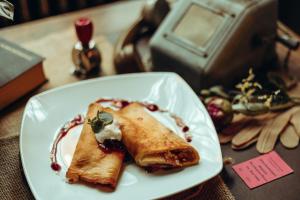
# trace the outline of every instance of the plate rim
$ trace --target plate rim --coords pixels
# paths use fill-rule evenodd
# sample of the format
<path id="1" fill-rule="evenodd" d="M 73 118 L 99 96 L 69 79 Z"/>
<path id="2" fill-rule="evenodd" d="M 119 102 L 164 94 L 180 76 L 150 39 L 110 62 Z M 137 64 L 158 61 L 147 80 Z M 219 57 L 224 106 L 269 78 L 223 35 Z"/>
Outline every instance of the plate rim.
<path id="1" fill-rule="evenodd" d="M 63 85 L 47 90 L 32 96 L 26 103 L 23 113 L 22 118 L 20 130 L 19 141 L 19 148 L 22 168 L 27 182 L 32 193 L 35 199 L 40 200 L 41 198 L 32 183 L 29 175 L 25 166 L 25 159 L 23 153 L 23 133 L 25 117 L 29 105 L 32 100 L 44 95 L 76 86 L 104 80 L 110 80 L 124 78 L 132 78 L 144 76 L 162 76 L 160 75 L 168 76 L 180 79 L 182 84 L 189 90 L 193 98 L 199 98 L 194 91 L 181 76 L 176 73 L 172 72 L 143 72 L 139 73 L 121 74 L 102 77 L 91 78 L 87 80 L 83 80 Z M 182 189 L 163 196 L 155 197 L 158 198 L 162 198 L 174 195 L 203 183 L 213 178 L 219 174 L 223 168 L 223 162 L 220 162 L 220 167 L 216 170 L 216 174 L 208 178 L 204 179 L 201 183 L 197 183 Z M 212 127 L 215 134 L 217 134 L 216 130 L 211 118 L 207 112 L 207 110 L 204 110 L 208 118 L 209 123 L 213 125 Z M 221 148 L 219 143 L 218 150 L 222 158 L 222 153 Z M 202 105 L 203 103 L 199 100 Z M 218 136 L 217 139 L 219 141 Z"/>

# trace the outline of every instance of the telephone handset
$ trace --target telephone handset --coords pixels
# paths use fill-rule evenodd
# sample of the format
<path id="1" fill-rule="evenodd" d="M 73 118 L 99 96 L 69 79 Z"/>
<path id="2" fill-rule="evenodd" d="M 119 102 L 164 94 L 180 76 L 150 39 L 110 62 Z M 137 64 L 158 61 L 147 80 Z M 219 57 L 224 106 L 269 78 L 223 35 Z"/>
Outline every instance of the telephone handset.
<path id="1" fill-rule="evenodd" d="M 117 42 L 114 52 L 114 63 L 117 73 L 125 73 L 146 71 L 146 68 L 143 63 L 136 48 L 135 42 L 145 34 L 152 34 L 162 21 L 168 13 L 170 9 L 168 2 L 164 0 L 147 0 L 143 8 L 140 16 L 129 28 L 125 33 L 123 33 Z"/>

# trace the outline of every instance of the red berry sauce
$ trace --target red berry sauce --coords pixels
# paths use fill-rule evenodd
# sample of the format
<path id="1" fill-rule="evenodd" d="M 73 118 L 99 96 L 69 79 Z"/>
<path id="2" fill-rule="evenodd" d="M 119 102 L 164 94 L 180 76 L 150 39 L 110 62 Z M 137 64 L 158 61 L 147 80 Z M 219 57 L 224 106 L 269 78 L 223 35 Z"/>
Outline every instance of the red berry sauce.
<path id="1" fill-rule="evenodd" d="M 53 144 L 52 147 L 50 154 L 51 164 L 51 168 L 55 171 L 59 171 L 61 170 L 61 166 L 58 164 L 57 159 L 57 155 L 56 157 L 57 151 L 58 143 L 68 134 L 69 130 L 81 124 L 83 124 L 84 120 L 84 117 L 81 115 L 79 115 L 74 118 L 74 119 L 69 122 L 66 123 L 63 128 L 62 127 L 59 133 L 55 139 Z"/>

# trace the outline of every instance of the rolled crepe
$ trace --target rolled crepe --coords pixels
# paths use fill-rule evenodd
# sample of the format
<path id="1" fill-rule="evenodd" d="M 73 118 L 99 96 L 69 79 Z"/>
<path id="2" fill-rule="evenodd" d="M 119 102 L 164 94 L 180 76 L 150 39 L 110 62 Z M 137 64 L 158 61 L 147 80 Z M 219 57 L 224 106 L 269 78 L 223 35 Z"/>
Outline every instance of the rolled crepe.
<path id="1" fill-rule="evenodd" d="M 103 110 L 110 113 L 115 117 L 115 112 L 108 108 L 104 108 L 97 104 L 91 104 L 89 107 L 82 131 L 74 153 L 71 164 L 67 171 L 66 176 L 68 178 L 69 182 L 74 183 L 79 181 L 83 181 L 91 183 L 105 185 L 115 188 L 118 180 L 119 175 L 121 170 L 124 157 L 124 152 L 116 150 L 108 151 L 110 152 L 105 151 L 101 148 L 99 146 L 94 133 L 91 127 L 88 123 L 88 119 L 92 119 L 96 116 L 98 109 L 99 111 Z"/>
<path id="2" fill-rule="evenodd" d="M 161 169 L 172 168 L 178 168 L 193 165 L 198 163 L 200 158 L 198 152 L 188 143 L 182 138 L 166 127 L 149 114 L 141 104 L 133 103 L 121 110 L 122 116 L 127 118 L 134 126 L 124 126 L 122 132 L 122 140 L 128 151 L 132 156 L 138 165 L 154 171 Z"/>

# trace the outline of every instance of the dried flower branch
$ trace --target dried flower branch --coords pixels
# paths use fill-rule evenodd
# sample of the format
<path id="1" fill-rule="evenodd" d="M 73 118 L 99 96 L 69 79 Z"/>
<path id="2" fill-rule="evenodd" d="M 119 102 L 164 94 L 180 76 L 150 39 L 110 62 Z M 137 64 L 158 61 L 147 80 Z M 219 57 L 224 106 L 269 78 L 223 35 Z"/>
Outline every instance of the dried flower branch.
<path id="1" fill-rule="evenodd" d="M 262 87 L 260 83 L 254 81 L 255 77 L 252 67 L 251 69 L 250 67 L 248 77 L 242 80 L 242 82 L 236 85 L 236 88 L 239 89 L 240 93 L 240 94 L 236 100 L 240 103 L 247 103 L 252 102 L 253 98 L 253 94 L 259 89 L 260 91 L 262 88 Z"/>
<path id="2" fill-rule="evenodd" d="M 263 88 L 262 84 L 261 84 L 255 80 L 255 75 L 253 72 L 252 67 L 249 71 L 248 76 L 235 86 L 236 90 L 231 91 L 227 91 L 221 86 L 215 86 L 210 88 L 206 90 L 201 90 L 201 98 L 205 100 L 206 105 L 213 120 L 217 125 L 221 121 L 225 121 L 224 119 L 233 119 L 232 118 L 233 113 L 241 113 L 250 116 L 254 116 L 266 113 L 270 111 L 284 110 L 296 105 L 300 105 L 300 99 L 298 98 L 290 97 L 285 90 L 284 87 L 275 87 L 278 88 L 274 91 L 269 88 Z M 223 109 L 224 100 L 228 101 L 226 108 L 227 109 Z M 213 101 L 206 101 L 212 99 L 210 98 L 213 97 Z M 229 120 L 226 120 L 227 125 Z M 278 79 L 277 82 L 281 82 Z M 218 120 L 222 118 L 223 120 Z"/>

